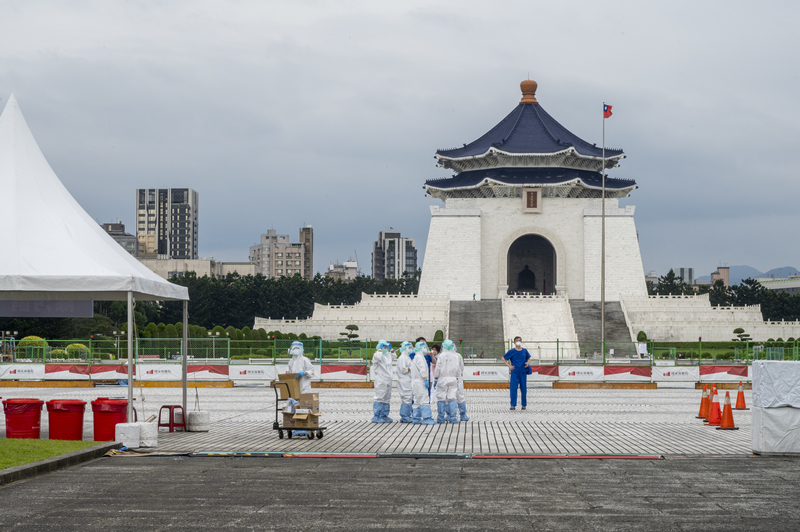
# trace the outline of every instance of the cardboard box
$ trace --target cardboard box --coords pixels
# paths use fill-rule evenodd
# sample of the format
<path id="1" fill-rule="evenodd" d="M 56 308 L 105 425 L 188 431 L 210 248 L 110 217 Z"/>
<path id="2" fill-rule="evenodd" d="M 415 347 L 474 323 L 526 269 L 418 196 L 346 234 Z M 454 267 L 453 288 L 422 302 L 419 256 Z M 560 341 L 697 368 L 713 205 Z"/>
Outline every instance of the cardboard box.
<path id="1" fill-rule="evenodd" d="M 296 408 L 303 409 L 309 409 L 311 414 L 320 415 L 319 393 L 309 393 L 307 394 L 300 394 L 298 399 L 299 403 Z"/>
<path id="2" fill-rule="evenodd" d="M 312 414 L 291 414 L 283 413 L 283 427 L 291 429 L 314 429 L 320 427 L 320 416 Z"/>
<path id="3" fill-rule="evenodd" d="M 284 399 L 293 398 L 298 399 L 300 395 L 300 388 L 299 379 L 296 378 L 297 374 L 295 373 L 290 373 L 286 374 L 278 374 L 278 381 L 286 383 L 289 389 L 289 397 L 287 394 L 286 386 L 282 385 L 277 386 L 279 391 L 279 398 Z"/>

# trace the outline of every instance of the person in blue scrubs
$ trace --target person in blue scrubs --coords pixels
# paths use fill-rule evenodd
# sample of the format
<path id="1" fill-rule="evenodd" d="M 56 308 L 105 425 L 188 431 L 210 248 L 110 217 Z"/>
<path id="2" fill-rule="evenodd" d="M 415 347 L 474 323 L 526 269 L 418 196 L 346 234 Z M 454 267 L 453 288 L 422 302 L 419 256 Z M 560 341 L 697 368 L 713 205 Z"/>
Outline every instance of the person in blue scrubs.
<path id="1" fill-rule="evenodd" d="M 521 337 L 518 336 L 513 339 L 514 347 L 507 352 L 503 357 L 504 362 L 510 368 L 510 410 L 515 410 L 517 403 L 517 393 L 519 388 L 521 395 L 522 410 L 526 410 L 527 402 L 527 371 L 529 364 L 530 355 L 526 348 L 522 347 Z"/>

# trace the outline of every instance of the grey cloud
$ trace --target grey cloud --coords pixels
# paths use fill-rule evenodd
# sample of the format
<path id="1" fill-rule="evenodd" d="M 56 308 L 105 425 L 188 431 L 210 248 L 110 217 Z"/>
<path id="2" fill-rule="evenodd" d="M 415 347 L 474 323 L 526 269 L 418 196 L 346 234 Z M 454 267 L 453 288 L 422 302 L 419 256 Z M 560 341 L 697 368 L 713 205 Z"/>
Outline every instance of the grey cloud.
<path id="1" fill-rule="evenodd" d="M 15 93 L 43 151 L 72 194 L 96 219 L 132 221 L 134 188 L 145 186 L 192 186 L 201 196 L 201 254 L 227 260 L 245 260 L 249 248 L 268 227 L 294 236 L 302 223 L 311 223 L 317 230 L 315 268 L 323 271 L 331 260 L 348 258 L 355 248 L 367 272 L 371 241 L 390 225 L 413 237 L 424 251 L 432 200 L 423 198 L 423 181 L 449 173 L 434 167 L 433 152 L 476 139 L 512 110 L 519 100 L 518 83 L 529 74 L 540 83 L 539 102 L 562 124 L 590 142 L 601 143 L 600 102 L 613 103 L 615 114 L 607 123 L 607 145 L 624 148 L 629 157 L 611 176 L 636 179 L 640 186 L 625 203 L 635 204 L 645 270 L 665 271 L 680 264 L 710 271 L 720 261 L 749 264 L 762 270 L 800 262 L 800 251 L 787 244 L 798 221 L 795 204 L 799 190 L 792 158 L 798 143 L 797 59 L 798 37 L 793 27 L 800 8 L 792 1 L 758 6 L 742 2 L 676 2 L 665 4 L 634 2 L 512 2 L 488 5 L 482 2 L 235 2 L 98 2 L 73 5 L 59 2 L 9 2 L 0 18 L 0 98 Z"/>

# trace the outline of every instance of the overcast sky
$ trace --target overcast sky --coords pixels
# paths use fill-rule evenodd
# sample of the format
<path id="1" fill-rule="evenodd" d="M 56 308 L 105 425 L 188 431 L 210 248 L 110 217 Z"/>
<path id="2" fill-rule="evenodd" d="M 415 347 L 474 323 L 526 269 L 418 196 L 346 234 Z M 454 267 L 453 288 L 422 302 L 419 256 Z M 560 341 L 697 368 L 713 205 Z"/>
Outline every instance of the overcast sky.
<path id="1" fill-rule="evenodd" d="M 800 2 L 781 2 L 534 2 L 450 2 L 300 1 L 272 2 L 132 1 L 58 2 L 0 1 L 0 105 L 13 92 L 45 156 L 73 196 L 99 223 L 120 219 L 133 232 L 135 188 L 192 187 L 200 194 L 200 255 L 227 261 L 247 261 L 249 247 L 270 227 L 296 240 L 300 226 L 311 223 L 315 231 L 315 269 L 323 272 L 332 261 L 358 256 L 363 272 L 370 273 L 371 242 L 391 226 L 416 239 L 422 259 L 430 220 L 429 205 L 440 202 L 424 197 L 424 180 L 451 175 L 435 166 L 434 151 L 472 141 L 499 122 L 520 101 L 519 82 L 529 76 L 539 82 L 538 102 L 569 130 L 590 142 L 601 144 L 601 105 L 604 100 L 615 107 L 606 125 L 606 145 L 624 149 L 628 157 L 610 176 L 636 180 L 639 187 L 625 203 L 634 205 L 645 271 L 687 266 L 703 276 L 721 264 L 747 264 L 762 271 L 786 265 L 800 267 L 797 158 L 800 141 L 800 100 L 797 87 L 800 68 Z"/>

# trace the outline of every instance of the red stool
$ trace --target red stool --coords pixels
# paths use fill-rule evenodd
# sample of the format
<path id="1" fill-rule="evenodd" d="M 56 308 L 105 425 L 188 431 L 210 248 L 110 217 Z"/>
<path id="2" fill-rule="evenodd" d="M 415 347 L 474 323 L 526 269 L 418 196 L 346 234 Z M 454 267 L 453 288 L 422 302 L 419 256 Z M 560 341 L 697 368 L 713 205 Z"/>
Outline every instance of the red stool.
<path id="1" fill-rule="evenodd" d="M 168 427 L 171 434 L 176 427 L 182 427 L 184 432 L 187 432 L 186 423 L 186 417 L 183 409 L 181 405 L 162 405 L 159 412 L 158 428 L 164 427 Z M 175 423 L 175 412 L 177 408 L 181 410 L 183 423 Z M 169 413 L 168 422 L 162 422 L 162 413 L 164 409 L 168 409 Z"/>

